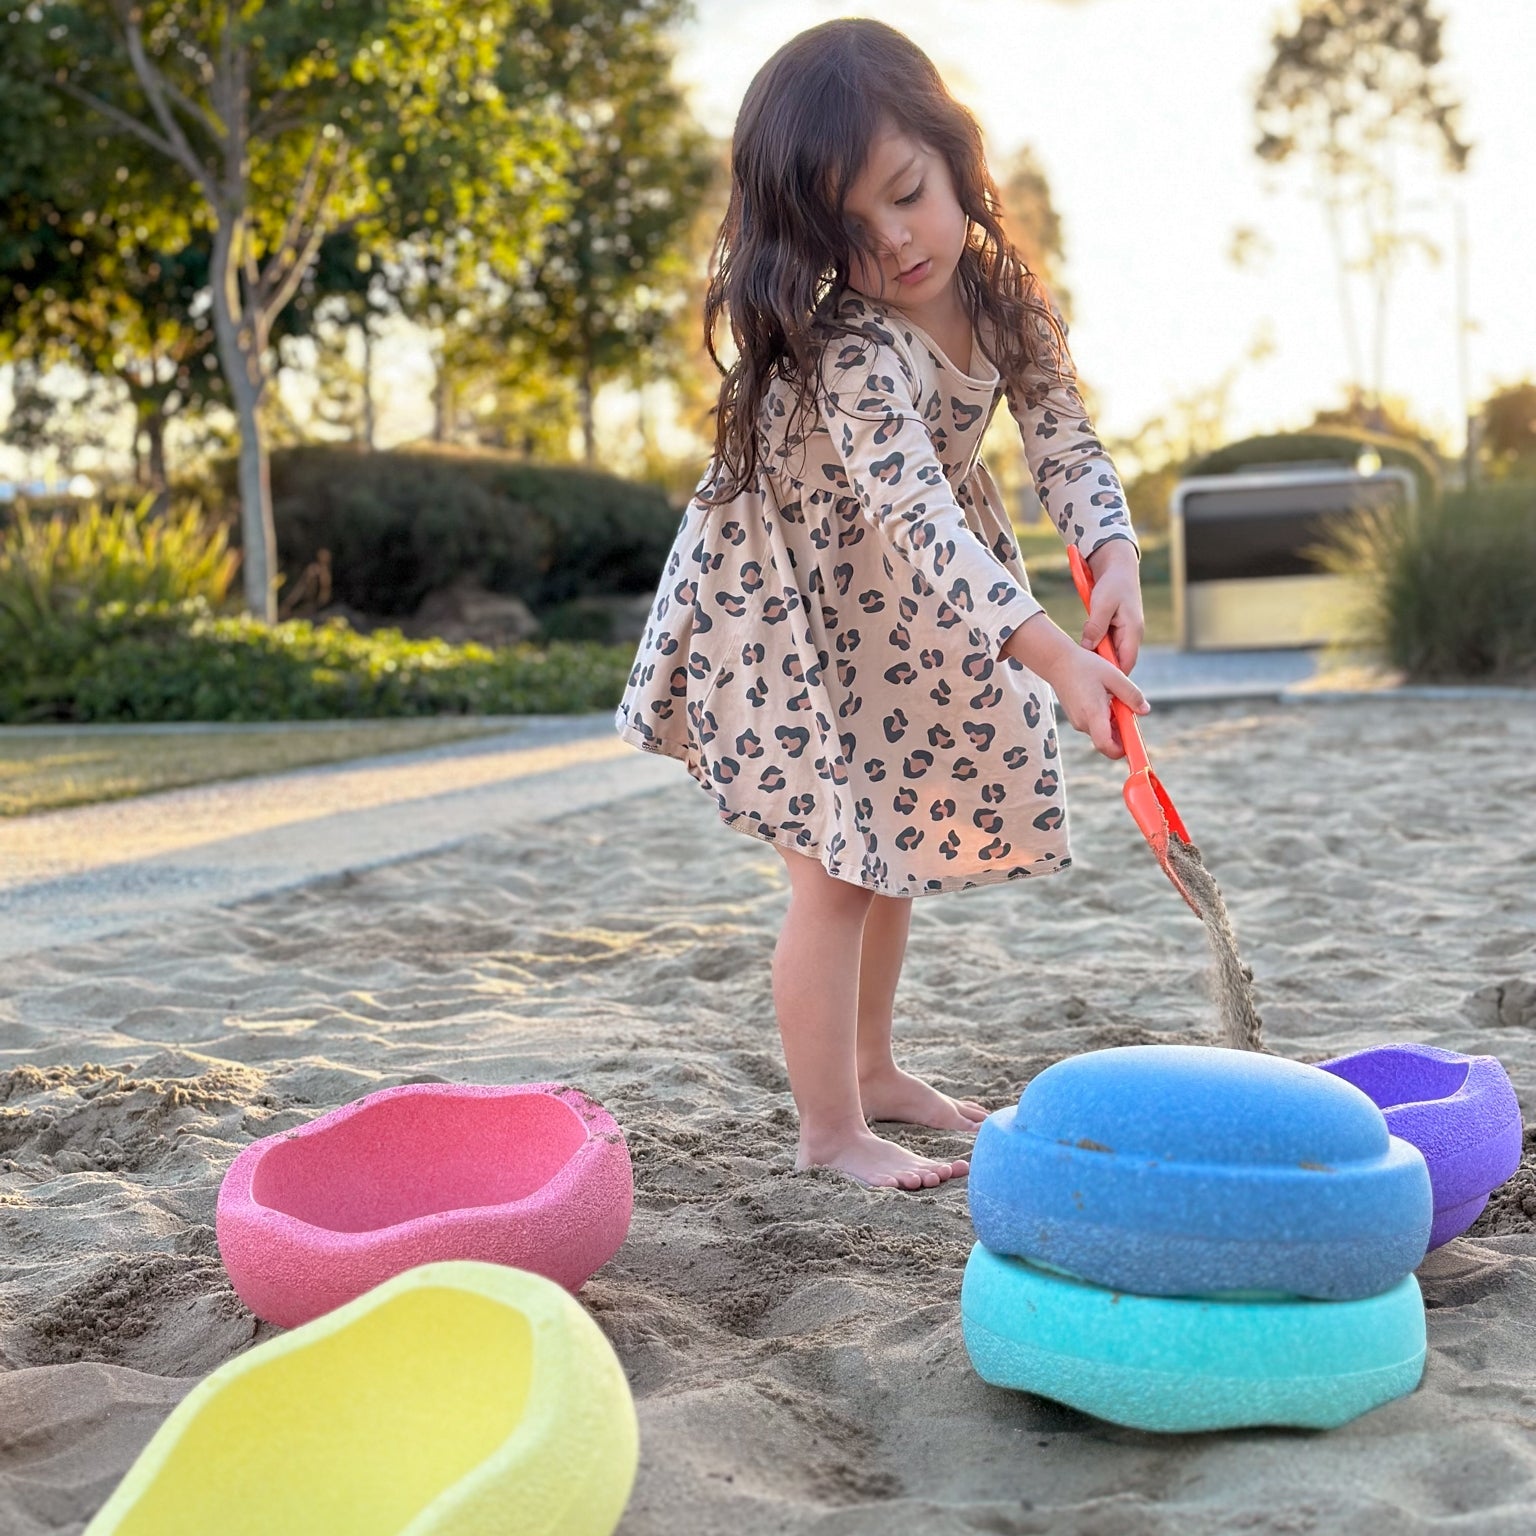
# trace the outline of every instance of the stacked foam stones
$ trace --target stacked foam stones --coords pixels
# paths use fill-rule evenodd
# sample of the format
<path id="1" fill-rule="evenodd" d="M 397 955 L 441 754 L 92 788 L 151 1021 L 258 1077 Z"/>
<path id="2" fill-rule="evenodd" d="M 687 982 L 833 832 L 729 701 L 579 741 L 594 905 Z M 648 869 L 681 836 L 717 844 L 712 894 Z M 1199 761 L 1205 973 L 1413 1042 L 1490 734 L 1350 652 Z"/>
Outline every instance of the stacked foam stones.
<path id="1" fill-rule="evenodd" d="M 1214 1048 L 1147 1046 L 1092 1052 L 1050 1067 L 1029 1085 L 1016 1108 L 996 1112 L 980 1129 L 972 1161 L 968 1194 L 977 1237 L 961 1289 L 963 1332 L 972 1363 L 985 1381 L 1054 1398 L 1112 1422 L 1148 1430 L 1185 1431 L 1266 1424 L 1330 1428 L 1413 1389 L 1423 1373 L 1425 1313 L 1413 1270 L 1426 1251 L 1432 1219 L 1431 1181 L 1421 1152 L 1389 1133 L 1381 1112 L 1365 1093 L 1337 1076 L 1279 1058 Z"/>

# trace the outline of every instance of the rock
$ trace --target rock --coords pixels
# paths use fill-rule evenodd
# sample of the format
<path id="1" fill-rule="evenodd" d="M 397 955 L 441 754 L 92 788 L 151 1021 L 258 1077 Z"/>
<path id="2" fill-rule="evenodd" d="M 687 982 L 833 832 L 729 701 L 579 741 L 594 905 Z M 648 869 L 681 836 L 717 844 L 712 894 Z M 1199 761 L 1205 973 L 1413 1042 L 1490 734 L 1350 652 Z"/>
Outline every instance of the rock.
<path id="1" fill-rule="evenodd" d="M 587 600 L 607 608 L 611 619 L 611 640 L 615 643 L 637 643 L 643 638 L 655 600 L 653 591 L 639 594 L 626 594 L 595 598 Z"/>
<path id="2" fill-rule="evenodd" d="M 321 625 L 333 619 L 339 619 L 356 633 L 367 634 L 381 627 L 388 627 L 393 621 L 367 614 L 343 602 L 333 602 L 308 616 L 315 625 Z M 305 615 L 294 615 L 301 618 Z"/>
<path id="3" fill-rule="evenodd" d="M 490 646 L 505 646 L 526 640 L 538 633 L 538 622 L 526 604 L 517 597 L 488 591 L 473 576 L 465 576 L 443 589 L 427 594 L 412 617 L 399 626 L 404 633 L 414 638 L 435 637 L 457 644 L 476 642 Z"/>

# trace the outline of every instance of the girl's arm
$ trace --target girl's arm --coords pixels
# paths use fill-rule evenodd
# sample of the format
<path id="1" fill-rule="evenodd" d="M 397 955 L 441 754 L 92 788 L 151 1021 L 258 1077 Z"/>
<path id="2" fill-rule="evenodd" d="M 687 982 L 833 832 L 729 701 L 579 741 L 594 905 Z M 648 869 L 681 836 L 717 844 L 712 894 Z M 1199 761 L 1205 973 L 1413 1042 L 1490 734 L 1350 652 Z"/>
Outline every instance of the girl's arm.
<path id="1" fill-rule="evenodd" d="M 915 376 L 894 344 L 861 337 L 832 343 L 823 366 L 823 412 L 841 463 L 826 469 L 838 470 L 888 544 L 945 603 L 985 637 L 991 655 L 1025 666 L 1052 684 L 1073 726 L 1089 735 L 1100 752 L 1115 759 L 1124 755 L 1110 720 L 1109 696 L 1115 693 L 1140 714 L 1149 708 L 1139 690 L 1124 673 L 1063 634 L 969 527 L 949 488 L 930 435 L 913 398 Z M 1095 567 L 1106 556 L 1093 553 Z"/>
<path id="2" fill-rule="evenodd" d="M 1060 380 L 1036 370 L 1023 389 L 1007 392 L 1008 407 L 1018 426 L 1037 494 L 1065 542 L 1076 545 L 1095 575 L 1092 605 L 1079 642 L 1090 651 L 1109 633 L 1125 671 L 1132 670 L 1145 629 L 1139 582 L 1139 549 L 1128 515 L 1123 488 L 1111 459 L 1094 430 L 1076 385 L 1076 374 L 1069 354 L 1063 345 Z"/>
<path id="3" fill-rule="evenodd" d="M 984 636 L 992 658 L 1018 626 L 1044 610 L 968 526 L 945 477 L 928 428 L 914 399 L 915 376 L 897 346 L 866 335 L 831 340 L 823 360 L 821 408 L 840 463 L 824 467 L 860 500 L 865 513 L 887 543 L 964 622 Z"/>
<path id="4" fill-rule="evenodd" d="M 1125 541 L 1139 555 L 1139 549 L 1129 520 L 1123 488 L 1112 461 L 1094 429 L 1077 388 L 1077 375 L 1069 353 L 1062 345 L 1060 380 L 1033 368 L 1023 387 L 1007 391 L 1007 405 L 1017 424 L 1038 497 L 1066 543 L 1075 544 L 1086 561 L 1108 542 Z"/>

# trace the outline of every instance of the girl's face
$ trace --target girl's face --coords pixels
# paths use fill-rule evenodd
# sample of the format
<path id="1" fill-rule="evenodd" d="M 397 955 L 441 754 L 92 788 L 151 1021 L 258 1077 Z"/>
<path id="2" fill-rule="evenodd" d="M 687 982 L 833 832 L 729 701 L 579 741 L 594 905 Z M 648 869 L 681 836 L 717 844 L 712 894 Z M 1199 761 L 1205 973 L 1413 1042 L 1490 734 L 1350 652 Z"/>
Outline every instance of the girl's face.
<path id="1" fill-rule="evenodd" d="M 946 160 L 887 123 L 873 141 L 867 163 L 845 199 L 843 212 L 872 238 L 878 261 L 855 250 L 851 257 L 850 283 L 858 293 L 917 315 L 947 306 L 953 295 L 955 273 L 966 243 L 967 217 L 958 202 Z"/>

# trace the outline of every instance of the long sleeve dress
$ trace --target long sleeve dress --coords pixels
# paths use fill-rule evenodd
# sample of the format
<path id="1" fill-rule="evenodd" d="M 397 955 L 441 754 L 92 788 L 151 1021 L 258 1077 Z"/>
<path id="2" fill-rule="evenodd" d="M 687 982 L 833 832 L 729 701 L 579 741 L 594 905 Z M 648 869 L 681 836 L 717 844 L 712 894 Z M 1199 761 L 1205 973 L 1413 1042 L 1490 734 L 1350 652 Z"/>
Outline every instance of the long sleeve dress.
<path id="1" fill-rule="evenodd" d="M 615 721 L 620 736 L 642 750 L 675 756 L 715 801 L 726 826 L 818 859 L 831 875 L 890 896 L 910 897 L 1051 872 L 1070 864 L 1066 806 L 1049 686 L 999 649 L 1015 628 L 1041 610 L 1029 587 L 1002 497 L 980 457 L 981 439 L 1005 389 L 978 336 L 971 373 L 962 373 L 911 319 L 847 291 L 837 313 L 852 333 L 829 341 L 822 357 L 824 396 L 816 419 L 796 422 L 787 385 L 773 384 L 761 415 L 762 467 L 754 483 L 731 503 L 708 508 L 696 499 L 685 509 Z M 1090 424 L 1067 361 L 1063 379 L 1007 394 L 1041 501 L 1063 536 L 1086 556 L 1111 539 L 1134 540 L 1118 476 Z"/>

